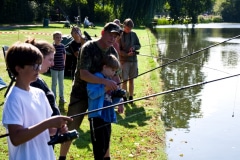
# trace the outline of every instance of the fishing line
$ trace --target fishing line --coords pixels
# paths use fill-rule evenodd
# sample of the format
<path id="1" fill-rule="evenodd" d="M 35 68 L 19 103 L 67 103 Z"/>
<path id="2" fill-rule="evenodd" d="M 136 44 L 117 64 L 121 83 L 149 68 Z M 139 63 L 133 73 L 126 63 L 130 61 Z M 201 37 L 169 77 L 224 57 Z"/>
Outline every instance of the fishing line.
<path id="1" fill-rule="evenodd" d="M 208 66 L 202 66 L 203 68 L 206 68 L 211 70 L 214 70 L 219 72 L 222 72 L 222 73 L 228 74 L 228 75 L 231 75 L 231 73 L 225 71 L 219 70 L 220 69 L 212 68 L 212 67 L 208 67 Z M 196 63 L 192 63 L 188 61 L 187 63 L 186 61 L 182 61 L 181 60 L 179 62 L 183 62 L 183 65 L 185 62 L 186 64 L 191 64 L 191 65 L 200 66 L 199 64 L 196 64 Z M 169 58 L 162 58 L 164 60 L 166 59 L 166 60 L 173 60 L 173 59 L 169 59 Z M 195 59 L 193 59 L 191 61 L 195 60 Z M 197 59 L 197 58 L 196 59 Z M 181 64 L 182 65 L 182 64 Z"/>
<path id="2" fill-rule="evenodd" d="M 82 36 L 75 27 L 74 29 L 74 25 L 71 24 L 71 22 L 66 14 L 57 1 L 56 0 L 56 5 L 58 6 L 60 10 L 63 14 L 64 17 L 69 23 L 79 36 L 82 37 Z M 15 82 L 15 76 L 12 75 L 8 68 L 7 69 L 8 73 L 11 80 L 10 84 L 9 84 L 7 89 L 4 95 L 5 98 L 6 96 L 14 82 Z M 85 40 L 91 40 L 91 36 L 85 31 L 83 33 L 87 39 Z M 69 42 L 65 45 L 64 45 L 65 47 L 69 45 L 70 45 L 70 43 L 74 40 L 72 40 Z M 97 37 L 96 34 L 95 37 Z"/>
<path id="3" fill-rule="evenodd" d="M 171 60 L 171 61 L 175 59 L 166 58 L 163 58 L 163 56 L 159 57 L 161 56 L 157 57 L 143 54 L 138 54 L 136 55 L 144 56 L 152 58 L 160 59 L 165 60 Z M 220 70 L 218 70 L 218 69 L 206 66 L 202 66 L 202 67 L 213 70 L 217 71 L 231 75 L 230 73 Z M 190 64 L 196 66 L 201 66 L 198 64 L 189 62 L 188 60 L 188 62 L 180 60 L 179 61 L 179 62 L 183 62 L 183 64 Z M 194 59 L 191 59 L 191 61 L 198 59 L 198 57 Z"/>
<path id="4" fill-rule="evenodd" d="M 236 103 L 237 92 L 239 79 L 238 77 L 237 81 L 235 93 L 234 103 L 233 110 L 232 117 L 234 117 L 234 114 Z"/>
<path id="5" fill-rule="evenodd" d="M 204 48 L 191 53 L 181 57 L 173 60 L 171 61 L 161 65 L 157 67 L 142 73 L 137 76 L 128 79 L 119 83 L 118 84 L 118 85 L 122 83 L 126 82 L 132 79 L 136 78 L 145 74 L 153 71 L 159 68 L 164 67 L 168 65 L 181 60 L 185 58 L 189 57 L 198 53 L 205 50 L 209 49 L 213 47 L 224 43 L 236 38 L 240 37 L 240 35 L 236 35 L 238 36 L 233 37 L 221 42 L 214 44 Z"/>
<path id="6" fill-rule="evenodd" d="M 166 58 L 163 58 L 163 56 L 160 57 L 159 55 L 159 57 L 153 56 L 142 54 L 138 54 L 136 55 L 142 56 L 146 56 L 147 57 L 159 59 L 166 60 L 171 60 L 171 61 L 175 59 Z M 218 69 L 206 66 L 202 66 L 202 67 L 213 70 L 217 71 L 231 75 L 230 73 L 220 70 L 218 70 Z M 197 66 L 201 66 L 198 64 L 189 62 L 188 60 L 188 62 L 180 60 L 179 61 L 179 62 L 183 62 L 183 64 L 186 63 L 184 64 L 189 64 Z M 194 59 L 192 59 L 190 60 L 192 61 L 196 59 L 198 59 L 198 57 Z"/>
<path id="7" fill-rule="evenodd" d="M 195 96 L 191 95 L 190 95 L 185 97 L 184 97 L 176 99 L 176 100 L 169 102 L 163 102 L 161 103 L 162 105 L 160 106 L 164 108 L 164 106 L 170 105 L 170 104 L 181 101 L 181 100 L 188 99 Z"/>
<path id="8" fill-rule="evenodd" d="M 183 90 L 194 87 L 207 84 L 210 83 L 222 80 L 235 77 L 240 75 L 240 74 L 236 74 L 234 75 L 228 76 L 212 80 L 208 81 L 205 81 L 189 85 L 174 89 L 161 92 L 160 92 L 153 94 L 145 96 L 131 100 L 126 101 L 111 105 L 97 109 L 85 112 L 84 112 L 70 116 L 68 117 L 73 118 L 74 118 L 85 115 L 96 112 L 102 110 L 118 106 L 119 105 L 121 105 L 138 101 L 151 98 L 154 97 L 166 94 L 173 93 L 178 91 Z M 0 135 L 0 138 L 2 138 L 10 135 L 8 134 L 4 134 L 6 135 Z"/>
<path id="9" fill-rule="evenodd" d="M 208 49 L 221 44 L 236 38 L 240 37 L 240 35 L 233 37 L 221 42 L 214 44 L 204 48 L 191 53 L 181 57 L 173 60 L 157 67 L 142 73 L 135 77 L 131 78 L 128 79 L 117 84 L 117 85 L 121 84 L 130 80 L 138 77 L 153 71 L 159 68 L 164 67 L 170 64 L 180 61 L 185 58 L 189 57 L 196 54 L 200 52 Z M 77 101 L 70 104 L 68 105 L 70 106 L 79 102 L 80 100 Z"/>
<path id="10" fill-rule="evenodd" d="M 141 46 L 142 47 L 148 47 L 148 46 L 152 47 L 156 45 L 166 44 L 169 45 L 173 45 L 182 44 L 180 43 L 165 43 L 157 42 L 159 43 L 155 43 Z"/>
<path id="11" fill-rule="evenodd" d="M 136 54 L 136 55 L 149 57 L 152 58 L 159 59 L 160 57 L 150 55 L 142 54 L 138 53 L 140 54 Z M 152 54 L 152 53 L 151 52 L 151 54 Z"/>
<path id="12" fill-rule="evenodd" d="M 137 101 L 143 100 L 144 99 L 148 99 L 152 97 L 154 97 L 165 94 L 171 93 L 182 90 L 194 87 L 201 85 L 202 85 L 218 81 L 234 77 L 239 76 L 240 74 L 234 74 L 236 75 L 232 75 L 216 79 L 208 81 L 199 82 L 194 84 L 189 85 L 178 88 L 157 93 L 142 97 L 131 100 L 126 101 L 119 103 L 108 106 L 93 110 L 77 114 L 71 116 L 69 117 L 74 118 L 80 116 L 89 114 L 95 112 L 105 109 L 114 107 L 116 106 L 125 104 L 130 103 Z"/>

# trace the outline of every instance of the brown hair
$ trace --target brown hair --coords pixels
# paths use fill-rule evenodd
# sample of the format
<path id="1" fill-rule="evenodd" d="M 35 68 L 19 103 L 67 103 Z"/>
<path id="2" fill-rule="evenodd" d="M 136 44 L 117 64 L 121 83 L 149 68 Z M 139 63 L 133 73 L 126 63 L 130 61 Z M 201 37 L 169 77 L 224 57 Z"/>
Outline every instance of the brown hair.
<path id="1" fill-rule="evenodd" d="M 115 56 L 112 54 L 108 55 L 107 55 L 103 58 L 102 62 L 102 66 L 105 65 L 109 67 L 117 70 L 120 69 L 120 63 L 116 56 Z"/>
<path id="2" fill-rule="evenodd" d="M 75 33 L 79 32 L 81 35 L 81 31 L 79 27 L 75 26 L 73 26 L 71 30 L 71 34 L 72 36 L 73 32 L 77 32 Z"/>
<path id="3" fill-rule="evenodd" d="M 41 41 L 37 41 L 34 39 L 29 39 L 24 42 L 27 43 L 28 43 L 33 45 L 39 49 L 43 55 L 43 57 L 44 57 L 52 53 L 55 53 L 55 49 L 54 46 L 46 41 L 42 41 L 41 39 Z"/>
<path id="4" fill-rule="evenodd" d="M 42 62 L 43 57 L 42 54 L 38 48 L 28 43 L 17 42 L 11 46 L 8 50 L 6 56 L 6 62 L 7 66 L 12 74 L 15 76 L 19 75 L 15 69 L 16 66 L 19 66 L 23 68 L 26 65 L 41 64 Z"/>
<path id="5" fill-rule="evenodd" d="M 125 19 L 125 21 L 123 23 L 123 25 L 129 27 L 129 28 L 133 28 L 134 26 L 134 24 L 131 18 L 129 18 Z"/>

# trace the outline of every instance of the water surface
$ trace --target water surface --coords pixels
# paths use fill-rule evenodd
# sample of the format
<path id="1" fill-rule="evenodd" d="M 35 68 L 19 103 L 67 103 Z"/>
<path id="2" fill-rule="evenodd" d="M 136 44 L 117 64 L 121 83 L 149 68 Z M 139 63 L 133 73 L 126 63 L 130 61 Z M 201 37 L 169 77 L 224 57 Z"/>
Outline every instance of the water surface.
<path id="1" fill-rule="evenodd" d="M 163 96 L 163 102 L 161 106 L 163 109 L 162 119 L 166 127 L 166 150 L 169 160 L 234 160 L 240 159 L 240 77 L 235 77 L 189 88 L 167 94 Z M 160 62 L 164 64 L 195 52 L 197 53 L 177 62 L 171 63 L 162 69 L 160 74 L 163 81 L 163 91 L 170 90 L 202 82 L 209 81 L 228 76 L 240 73 L 240 37 L 224 43 L 221 42 L 225 41 L 240 34 L 240 24 L 200 24 L 195 26 L 195 30 L 187 29 L 185 25 L 159 27 L 156 29 L 158 34 L 158 45 L 160 49 Z M 220 43 L 222 43 L 213 47 L 208 46 Z M 204 50 L 198 53 L 199 50 Z"/>

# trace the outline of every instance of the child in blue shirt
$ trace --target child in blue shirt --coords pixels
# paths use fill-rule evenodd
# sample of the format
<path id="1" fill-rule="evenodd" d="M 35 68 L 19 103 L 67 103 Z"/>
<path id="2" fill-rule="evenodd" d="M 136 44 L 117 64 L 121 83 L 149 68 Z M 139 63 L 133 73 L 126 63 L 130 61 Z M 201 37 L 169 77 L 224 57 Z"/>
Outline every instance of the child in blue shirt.
<path id="1" fill-rule="evenodd" d="M 93 151 L 95 159 L 102 159 L 110 159 L 109 151 L 109 147 L 111 132 L 111 123 L 117 123 L 116 114 L 113 106 L 109 108 L 105 109 L 95 112 L 89 114 L 90 127 L 92 144 L 93 146 Z M 101 108 L 112 105 L 113 103 L 111 93 L 112 95 L 112 91 L 108 88 L 102 84 L 87 83 L 88 101 L 88 109 L 89 111 Z M 116 73 L 120 68 L 120 63 L 116 57 L 112 54 L 111 54 L 104 57 L 102 63 L 102 68 L 101 72 L 98 72 L 93 75 L 103 78 L 111 79 Z M 118 112 L 123 112 L 123 108 L 118 108 Z M 120 102 L 122 98 L 119 98 L 118 102 Z"/>

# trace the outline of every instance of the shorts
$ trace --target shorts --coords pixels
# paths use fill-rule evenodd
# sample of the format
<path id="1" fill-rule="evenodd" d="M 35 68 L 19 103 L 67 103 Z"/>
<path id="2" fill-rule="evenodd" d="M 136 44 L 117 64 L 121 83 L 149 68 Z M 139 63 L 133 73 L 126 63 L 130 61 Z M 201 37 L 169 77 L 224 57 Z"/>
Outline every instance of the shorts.
<path id="1" fill-rule="evenodd" d="M 70 99 L 70 103 L 68 107 L 68 111 L 67 116 L 71 116 L 82 113 L 87 111 L 88 107 L 88 99 L 84 100 L 76 98 L 71 96 Z M 73 121 L 72 122 L 68 122 L 68 129 L 71 130 L 75 129 L 77 130 L 80 126 L 82 122 L 85 115 L 80 116 L 74 117 Z"/>
<path id="2" fill-rule="evenodd" d="M 136 78 L 138 75 L 138 62 L 121 62 L 122 74 L 121 78 L 122 78 L 123 81 L 127 81 L 125 80 Z"/>
<path id="3" fill-rule="evenodd" d="M 93 147 L 94 159 L 97 160 L 103 160 L 106 153 L 109 147 L 110 140 L 111 134 L 111 123 L 107 122 L 104 122 L 103 119 L 99 118 L 89 118 L 90 125 L 91 137 Z"/>

